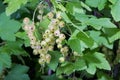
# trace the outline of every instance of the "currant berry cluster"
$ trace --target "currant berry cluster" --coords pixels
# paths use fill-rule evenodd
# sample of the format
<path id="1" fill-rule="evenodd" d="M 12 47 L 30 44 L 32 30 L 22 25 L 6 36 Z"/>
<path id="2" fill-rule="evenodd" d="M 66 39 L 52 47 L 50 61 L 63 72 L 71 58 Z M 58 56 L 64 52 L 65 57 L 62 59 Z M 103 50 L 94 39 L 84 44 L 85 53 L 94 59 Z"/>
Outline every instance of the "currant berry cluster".
<path id="1" fill-rule="evenodd" d="M 51 20 L 51 22 L 48 27 L 49 30 L 50 30 L 51 33 L 54 36 L 55 40 L 54 41 L 55 41 L 55 43 L 57 44 L 57 47 L 60 51 L 62 54 L 64 56 L 59 58 L 60 62 L 64 62 L 65 58 L 68 55 L 68 47 L 67 46 L 65 46 L 62 43 L 65 40 L 66 37 L 65 34 L 61 33 L 61 28 L 65 27 L 65 24 L 64 21 L 62 21 L 61 12 L 58 11 L 58 12 L 56 12 L 56 15 L 54 15 L 54 13 L 51 12 L 47 14 L 48 18 Z M 54 17 L 55 16 L 55 17 Z"/>
<path id="2" fill-rule="evenodd" d="M 40 55 L 39 58 L 40 56 L 39 60 L 38 60 L 41 65 L 44 65 L 45 63 L 49 63 L 51 59 L 51 55 L 47 53 L 50 51 L 53 51 L 54 50 L 54 46 L 57 45 L 57 47 L 60 51 L 62 54 L 64 56 L 59 58 L 60 62 L 64 62 L 65 58 L 68 54 L 68 50 L 69 50 L 67 46 L 63 45 L 62 43 L 65 39 L 66 38 L 65 33 L 64 35 L 61 31 L 61 28 L 65 27 L 65 24 L 63 20 L 62 22 L 61 12 L 59 11 L 55 13 L 52 12 L 52 11 L 48 13 L 47 16 L 47 17 L 50 21 L 50 22 L 48 26 L 48 30 L 47 28 L 43 34 L 42 33 L 43 37 L 41 41 L 36 39 L 35 35 L 34 34 L 35 30 L 35 26 L 34 22 L 32 22 L 28 19 L 30 18 L 24 18 L 23 23 L 24 23 L 24 27 L 23 28 L 26 32 L 30 40 L 30 43 L 33 50 L 33 53 L 36 55 Z M 43 11 L 42 13 L 40 9 L 39 12 L 41 14 L 43 14 Z M 36 17 L 40 20 L 43 18 L 40 18 Z"/>

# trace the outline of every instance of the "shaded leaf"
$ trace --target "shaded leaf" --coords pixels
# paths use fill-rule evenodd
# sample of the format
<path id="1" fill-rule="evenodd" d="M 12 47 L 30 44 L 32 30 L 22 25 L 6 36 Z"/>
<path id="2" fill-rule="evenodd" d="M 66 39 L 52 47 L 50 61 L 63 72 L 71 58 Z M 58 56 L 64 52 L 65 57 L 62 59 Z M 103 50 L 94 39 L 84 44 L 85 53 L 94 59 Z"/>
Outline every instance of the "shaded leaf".
<path id="1" fill-rule="evenodd" d="M 20 28 L 21 24 L 17 21 L 9 19 L 11 18 L 7 16 L 6 17 L 5 13 L 2 13 L 0 16 L 0 36 L 3 40 L 14 41 L 15 41 L 16 37 L 15 39 L 15 32 L 17 32 Z M 7 24 L 6 25 L 6 23 L 7 23 Z"/>

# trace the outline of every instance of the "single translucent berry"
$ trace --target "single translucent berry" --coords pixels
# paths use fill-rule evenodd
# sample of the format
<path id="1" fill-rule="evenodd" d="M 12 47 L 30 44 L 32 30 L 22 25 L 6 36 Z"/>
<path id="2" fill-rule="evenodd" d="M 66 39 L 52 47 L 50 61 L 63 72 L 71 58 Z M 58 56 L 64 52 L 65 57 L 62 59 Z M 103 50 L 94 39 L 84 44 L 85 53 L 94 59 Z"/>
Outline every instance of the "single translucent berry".
<path id="1" fill-rule="evenodd" d="M 60 34 L 59 38 L 62 40 L 66 39 L 65 38 L 65 35 L 64 34 Z"/>
<path id="2" fill-rule="evenodd" d="M 51 12 L 50 11 L 47 15 L 49 19 L 52 19 L 54 16 L 55 15 Z"/>
<path id="3" fill-rule="evenodd" d="M 65 59 L 64 57 L 60 57 L 59 60 L 60 63 L 62 63 L 66 60 Z"/>
<path id="4" fill-rule="evenodd" d="M 46 38 L 45 40 L 48 44 L 51 40 L 50 38 Z"/>
<path id="5" fill-rule="evenodd" d="M 57 40 L 56 38 L 56 42 L 57 44 L 62 43 L 62 40 L 58 38 Z"/>
<path id="6" fill-rule="evenodd" d="M 60 52 L 64 54 L 65 53 L 65 49 L 63 47 L 62 49 L 61 47 Z"/>
<path id="7" fill-rule="evenodd" d="M 45 34 L 50 34 L 50 30 L 47 29 L 45 32 Z"/>
<path id="8" fill-rule="evenodd" d="M 78 54 L 75 50 L 73 53 L 74 56 L 78 56 Z"/>
<path id="9" fill-rule="evenodd" d="M 33 52 L 34 55 L 38 55 L 38 50 L 34 49 Z"/>
<path id="10" fill-rule="evenodd" d="M 49 62 L 50 64 L 51 56 L 50 54 L 46 54 L 46 61 L 48 64 Z"/>
<path id="11" fill-rule="evenodd" d="M 38 60 L 39 64 L 43 65 L 41 64 L 45 64 L 45 60 L 40 58 L 40 59 Z"/>
<path id="12" fill-rule="evenodd" d="M 59 23 L 60 21 L 57 19 L 52 19 L 51 23 L 52 21 L 52 25 L 53 23 L 55 25 Z"/>
<path id="13" fill-rule="evenodd" d="M 67 51 L 69 50 L 67 46 L 65 46 L 63 47 L 65 52 L 69 52 Z"/>
<path id="14" fill-rule="evenodd" d="M 56 14 L 56 18 L 58 19 L 62 19 L 61 14 L 61 12 L 59 10 Z"/>
<path id="15" fill-rule="evenodd" d="M 49 51 L 53 51 L 53 46 L 49 46 L 48 49 Z"/>
<path id="16" fill-rule="evenodd" d="M 30 21 L 31 20 L 27 17 L 25 18 L 24 18 L 23 22 L 24 24 L 28 24 Z"/>
<path id="17" fill-rule="evenodd" d="M 46 41 L 41 41 L 41 46 L 46 46 L 47 45 Z"/>
<path id="18" fill-rule="evenodd" d="M 38 20 L 42 20 L 42 15 L 38 15 L 37 18 Z"/>
<path id="19" fill-rule="evenodd" d="M 60 48 L 58 49 L 62 48 L 62 44 L 57 44 L 57 48 Z"/>
<path id="20" fill-rule="evenodd" d="M 66 24 L 62 21 L 60 21 L 59 26 L 61 28 L 63 28 L 65 25 Z"/>
<path id="21" fill-rule="evenodd" d="M 44 11 L 40 10 L 38 11 L 40 15 L 44 13 L 42 12 Z"/>
<path id="22" fill-rule="evenodd" d="M 55 36 L 59 36 L 60 34 L 60 30 L 59 29 L 55 31 L 54 34 Z"/>

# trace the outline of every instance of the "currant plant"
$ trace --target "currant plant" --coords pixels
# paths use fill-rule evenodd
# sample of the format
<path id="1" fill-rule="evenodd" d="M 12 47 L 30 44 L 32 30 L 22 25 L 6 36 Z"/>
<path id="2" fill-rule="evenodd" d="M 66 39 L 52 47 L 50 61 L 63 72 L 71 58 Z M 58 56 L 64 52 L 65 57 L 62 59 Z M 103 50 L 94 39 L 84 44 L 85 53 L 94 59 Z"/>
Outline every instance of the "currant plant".
<path id="1" fill-rule="evenodd" d="M 120 0 L 1 0 L 0 3 L 0 80 L 58 80 L 114 80 L 119 80 L 120 70 L 120 40 L 120 15 L 119 17 L 120 11 L 119 12 L 120 4 Z"/>

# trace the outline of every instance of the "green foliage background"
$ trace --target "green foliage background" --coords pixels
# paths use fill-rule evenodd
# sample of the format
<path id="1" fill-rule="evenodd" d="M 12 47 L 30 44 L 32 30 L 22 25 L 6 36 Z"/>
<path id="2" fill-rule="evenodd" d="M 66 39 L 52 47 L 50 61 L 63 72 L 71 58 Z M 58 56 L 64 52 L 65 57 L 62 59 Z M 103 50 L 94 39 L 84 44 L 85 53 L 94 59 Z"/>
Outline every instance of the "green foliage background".
<path id="1" fill-rule="evenodd" d="M 60 65 L 59 61 L 59 57 L 61 56 L 59 51 L 54 51 L 49 53 L 52 55 L 52 59 L 50 63 L 46 65 L 46 66 L 43 70 L 40 65 L 39 63 L 38 65 L 38 57 L 33 55 L 32 52 L 32 48 L 31 50 L 29 41 L 30 42 L 25 32 L 22 28 L 23 24 L 22 21 L 24 17 L 28 17 L 32 20 L 33 13 L 36 7 L 39 3 L 39 2 L 43 1 L 47 4 L 50 4 L 45 0 L 0 0 L 0 80 L 91 80 L 89 79 L 96 80 L 119 80 L 120 78 L 120 39 L 120 4 L 120 0 L 50 0 L 51 6 L 48 7 L 50 8 L 54 8 L 54 9 L 62 11 L 62 16 L 68 27 L 66 31 L 70 31 L 70 37 L 68 37 L 67 43 L 71 49 L 79 53 L 81 56 L 76 57 L 76 61 L 74 62 L 70 61 L 66 61 L 66 62 Z M 46 21 L 42 21 L 41 25 L 47 26 Z M 69 59 L 73 59 L 74 61 L 74 57 L 73 57 Z M 51 74 L 47 73 L 51 72 Z M 48 11 L 50 10 L 49 8 Z"/>

